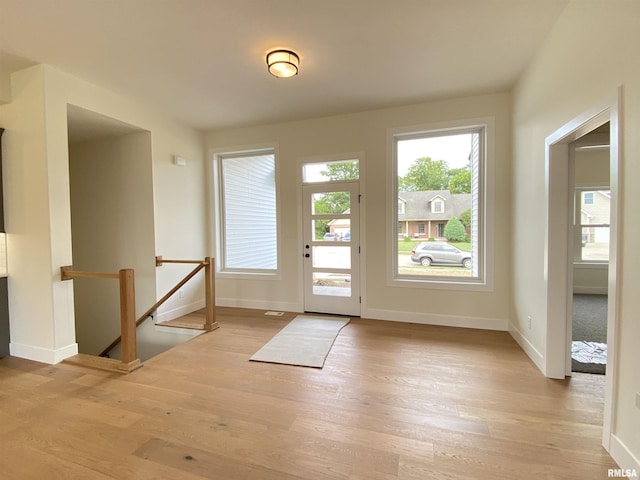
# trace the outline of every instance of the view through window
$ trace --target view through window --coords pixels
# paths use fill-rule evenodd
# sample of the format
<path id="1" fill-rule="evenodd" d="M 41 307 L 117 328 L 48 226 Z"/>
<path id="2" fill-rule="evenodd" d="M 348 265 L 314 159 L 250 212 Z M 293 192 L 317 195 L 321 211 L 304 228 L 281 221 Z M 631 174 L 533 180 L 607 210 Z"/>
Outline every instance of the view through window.
<path id="1" fill-rule="evenodd" d="M 574 261 L 581 263 L 604 263 L 609 261 L 610 215 L 611 192 L 607 189 L 576 189 L 575 195 L 574 234 L 578 237 L 575 243 L 579 248 L 574 248 Z"/>
<path id="2" fill-rule="evenodd" d="M 483 185 L 482 186 L 484 128 L 395 135 L 394 139 L 395 151 L 395 184 L 398 206 L 394 221 L 397 226 L 397 234 L 392 246 L 397 257 L 395 277 L 399 279 L 420 280 L 455 280 L 475 282 L 481 280 L 483 261 L 481 244 L 483 222 L 481 205 Z"/>

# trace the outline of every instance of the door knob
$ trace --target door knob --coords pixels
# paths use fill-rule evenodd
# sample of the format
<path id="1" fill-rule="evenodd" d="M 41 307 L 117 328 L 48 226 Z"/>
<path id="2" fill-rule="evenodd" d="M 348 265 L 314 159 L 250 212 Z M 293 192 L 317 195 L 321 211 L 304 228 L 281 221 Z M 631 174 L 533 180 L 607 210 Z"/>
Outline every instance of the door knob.
<path id="1" fill-rule="evenodd" d="M 309 252 L 308 254 L 307 252 L 305 255 L 306 258 L 309 258 L 310 256 Z"/>

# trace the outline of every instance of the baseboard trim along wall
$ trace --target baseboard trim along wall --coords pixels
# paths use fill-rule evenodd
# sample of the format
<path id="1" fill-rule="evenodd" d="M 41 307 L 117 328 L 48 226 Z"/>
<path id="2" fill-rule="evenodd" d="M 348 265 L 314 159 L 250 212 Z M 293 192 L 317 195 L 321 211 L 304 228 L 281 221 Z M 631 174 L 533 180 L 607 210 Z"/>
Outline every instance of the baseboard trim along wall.
<path id="1" fill-rule="evenodd" d="M 275 310 L 291 312 L 303 312 L 303 306 L 297 303 L 283 302 L 275 302 L 260 300 L 254 300 L 231 298 L 216 298 L 216 305 L 226 307 L 246 308 L 250 309 L 271 310 Z"/>
<path id="2" fill-rule="evenodd" d="M 195 311 L 205 308 L 205 299 L 187 304 L 170 310 L 157 312 L 157 315 L 155 319 L 155 323 L 158 323 L 173 320 L 189 314 Z"/>
<path id="3" fill-rule="evenodd" d="M 506 331 L 508 326 L 507 319 L 498 319 L 477 317 L 431 314 L 374 309 L 368 308 L 363 313 L 363 317 L 371 319 L 430 325 L 445 326 L 491 330 Z"/>
<path id="4" fill-rule="evenodd" d="M 616 435 L 612 434 L 611 437 L 610 454 L 611 456 L 621 468 L 626 477 L 633 478 L 640 478 L 640 460 L 633 455 L 633 454 L 626 446 Z"/>
<path id="5" fill-rule="evenodd" d="M 67 358 L 78 354 L 78 344 L 76 343 L 55 350 L 12 342 L 9 346 L 10 350 L 10 355 L 16 357 L 30 360 L 48 364 L 56 364 Z"/>
<path id="6" fill-rule="evenodd" d="M 544 374 L 545 370 L 545 366 L 544 357 L 514 325 L 510 324 L 509 325 L 508 331 L 510 334 L 527 355 L 540 371 Z"/>

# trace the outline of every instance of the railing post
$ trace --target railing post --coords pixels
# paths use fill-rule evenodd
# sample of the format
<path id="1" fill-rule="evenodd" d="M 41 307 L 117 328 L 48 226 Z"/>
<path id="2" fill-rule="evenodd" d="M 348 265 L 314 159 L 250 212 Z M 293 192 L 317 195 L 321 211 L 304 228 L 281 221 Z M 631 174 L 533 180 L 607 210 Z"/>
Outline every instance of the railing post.
<path id="1" fill-rule="evenodd" d="M 119 273 L 120 299 L 121 330 L 122 346 L 122 363 L 128 365 L 140 360 L 137 358 L 136 343 L 136 326 L 135 303 L 135 281 L 133 269 L 121 269 Z"/>
<path id="2" fill-rule="evenodd" d="M 215 259 L 211 257 L 205 257 L 205 323 L 204 328 L 207 332 L 218 328 L 219 326 L 215 318 Z"/>

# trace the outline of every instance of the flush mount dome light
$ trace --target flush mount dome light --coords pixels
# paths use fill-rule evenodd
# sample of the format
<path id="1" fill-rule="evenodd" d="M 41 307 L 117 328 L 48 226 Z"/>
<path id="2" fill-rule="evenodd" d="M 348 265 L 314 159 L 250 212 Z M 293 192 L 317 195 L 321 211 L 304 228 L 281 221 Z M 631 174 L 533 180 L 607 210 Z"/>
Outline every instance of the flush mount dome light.
<path id="1" fill-rule="evenodd" d="M 269 72 L 276 77 L 282 78 L 286 78 L 294 76 L 298 74 L 299 62 L 299 56 L 293 51 L 280 49 L 269 52 L 266 57 Z"/>

